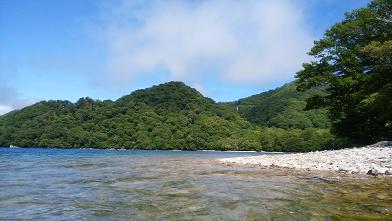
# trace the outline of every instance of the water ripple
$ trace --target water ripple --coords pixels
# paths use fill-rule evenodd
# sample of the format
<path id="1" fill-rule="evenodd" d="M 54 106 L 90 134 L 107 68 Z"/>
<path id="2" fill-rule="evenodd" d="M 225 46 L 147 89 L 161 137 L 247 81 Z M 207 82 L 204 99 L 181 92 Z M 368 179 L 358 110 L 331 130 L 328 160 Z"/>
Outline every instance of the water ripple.
<path id="1" fill-rule="evenodd" d="M 255 168 L 236 168 L 226 167 L 216 163 L 216 158 L 245 155 L 242 153 L 147 151 L 109 151 L 105 150 L 17 149 L 0 148 L 0 220 L 21 219 L 46 220 L 260 220 L 342 220 L 350 219 L 390 220 L 392 215 L 392 180 L 388 178 L 378 178 L 339 176 L 335 174 L 311 174 L 304 172 L 278 169 L 270 170 Z"/>

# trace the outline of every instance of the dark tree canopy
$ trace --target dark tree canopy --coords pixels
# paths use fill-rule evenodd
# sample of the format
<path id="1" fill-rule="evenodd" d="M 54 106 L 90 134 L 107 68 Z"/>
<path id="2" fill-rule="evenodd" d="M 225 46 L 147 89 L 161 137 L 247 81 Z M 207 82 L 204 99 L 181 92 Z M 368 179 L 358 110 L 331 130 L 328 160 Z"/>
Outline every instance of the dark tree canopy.
<path id="1" fill-rule="evenodd" d="M 347 13 L 345 19 L 327 30 L 323 39 L 316 41 L 309 53 L 316 59 L 309 63 L 305 63 L 302 71 L 298 72 L 296 76 L 299 80 L 299 89 L 304 90 L 315 87 L 326 86 L 328 94 L 323 96 L 314 96 L 308 100 L 307 109 L 323 107 L 327 108 L 333 124 L 333 130 L 337 135 L 348 137 L 360 142 L 368 143 L 392 138 L 392 0 L 374 0 L 366 7 Z"/>

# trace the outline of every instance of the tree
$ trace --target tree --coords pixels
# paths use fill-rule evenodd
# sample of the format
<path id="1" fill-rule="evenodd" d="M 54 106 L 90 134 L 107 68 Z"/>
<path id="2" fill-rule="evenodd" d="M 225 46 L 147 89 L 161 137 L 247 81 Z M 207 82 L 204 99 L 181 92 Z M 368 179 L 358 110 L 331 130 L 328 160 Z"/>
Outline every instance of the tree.
<path id="1" fill-rule="evenodd" d="M 266 145 L 271 151 L 308 151 L 323 148 L 325 142 L 318 133 L 309 133 L 302 137 L 305 130 L 300 130 L 319 122 L 321 126 L 324 122 L 319 120 L 325 114 L 318 111 L 303 113 L 306 93 L 300 93 L 296 91 L 294 86 L 285 87 L 266 94 L 270 96 L 265 103 L 263 96 L 257 96 L 255 103 L 260 103 L 257 107 L 266 106 L 274 106 L 279 108 L 271 108 L 267 117 L 285 120 L 275 123 L 283 128 L 265 130 L 266 135 L 261 127 L 252 123 L 241 117 L 239 113 L 229 105 L 216 103 L 210 99 L 203 97 L 200 93 L 180 82 L 171 82 L 139 91 L 123 97 L 116 101 L 101 101 L 88 98 L 82 98 L 75 103 L 67 101 L 43 101 L 0 117 L 0 146 L 16 145 L 26 147 L 76 147 L 150 149 L 182 149 L 186 150 L 207 149 L 234 150 L 258 150 Z M 296 137 L 291 139 L 295 143 L 290 143 L 289 137 Z M 272 112 L 277 109 L 278 115 Z M 261 110 L 258 114 L 264 114 Z M 284 118 L 293 118 L 289 120 Z"/>
<path id="2" fill-rule="evenodd" d="M 339 136 L 352 138 L 358 142 L 368 143 L 386 139 L 392 139 L 392 0 L 374 0 L 365 8 L 359 9 L 347 14 L 344 20 L 336 24 L 326 31 L 324 38 L 315 43 L 309 54 L 315 57 L 314 61 L 304 64 L 303 69 L 295 75 L 299 80 L 299 90 L 305 90 L 315 87 L 326 87 L 328 94 L 324 96 L 314 96 L 308 100 L 307 109 L 324 107 L 328 109 L 329 116 L 333 122 L 332 129 Z"/>

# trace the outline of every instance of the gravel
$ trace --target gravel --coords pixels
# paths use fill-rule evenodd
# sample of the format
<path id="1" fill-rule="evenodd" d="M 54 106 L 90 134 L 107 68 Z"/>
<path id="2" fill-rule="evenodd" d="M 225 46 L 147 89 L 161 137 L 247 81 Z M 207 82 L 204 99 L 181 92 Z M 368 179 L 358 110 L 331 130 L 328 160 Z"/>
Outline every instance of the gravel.
<path id="1" fill-rule="evenodd" d="M 266 168 L 272 168 L 276 167 L 309 170 L 318 170 L 349 173 L 354 173 L 374 175 L 383 175 L 388 176 L 392 175 L 392 141 L 384 141 L 364 147 L 347 149 L 322 151 L 318 151 L 306 153 L 285 154 L 252 156 L 219 159 L 220 162 L 229 165 L 247 165 L 258 166 Z"/>

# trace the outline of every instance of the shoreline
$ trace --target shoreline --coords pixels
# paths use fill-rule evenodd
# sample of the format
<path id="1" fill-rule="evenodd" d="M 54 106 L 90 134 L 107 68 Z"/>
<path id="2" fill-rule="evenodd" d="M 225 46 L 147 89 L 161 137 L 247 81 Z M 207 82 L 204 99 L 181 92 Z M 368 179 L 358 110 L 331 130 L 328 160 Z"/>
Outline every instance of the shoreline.
<path id="1" fill-rule="evenodd" d="M 285 153 L 283 152 L 268 152 L 264 151 L 244 150 L 224 150 L 204 149 L 189 150 L 183 149 L 142 149 L 122 148 L 106 148 L 86 147 L 31 147 L 19 146 L 15 146 L 9 145 L 11 146 L 0 146 L 0 148 L 19 149 L 69 149 L 90 150 L 112 150 L 110 151 L 118 150 L 125 151 L 123 150 L 151 151 L 162 151 L 183 152 L 223 152 L 242 153 Z"/>
<path id="2" fill-rule="evenodd" d="M 321 171 L 356 174 L 379 175 L 392 176 L 392 142 L 388 141 L 384 141 L 375 144 L 363 147 L 346 149 L 334 150 L 319 151 L 304 153 L 296 153 L 276 155 L 247 156 L 243 157 L 223 158 L 218 160 L 219 162 L 228 166 L 257 166 L 268 169 L 277 168 L 282 168 L 312 171 Z"/>

